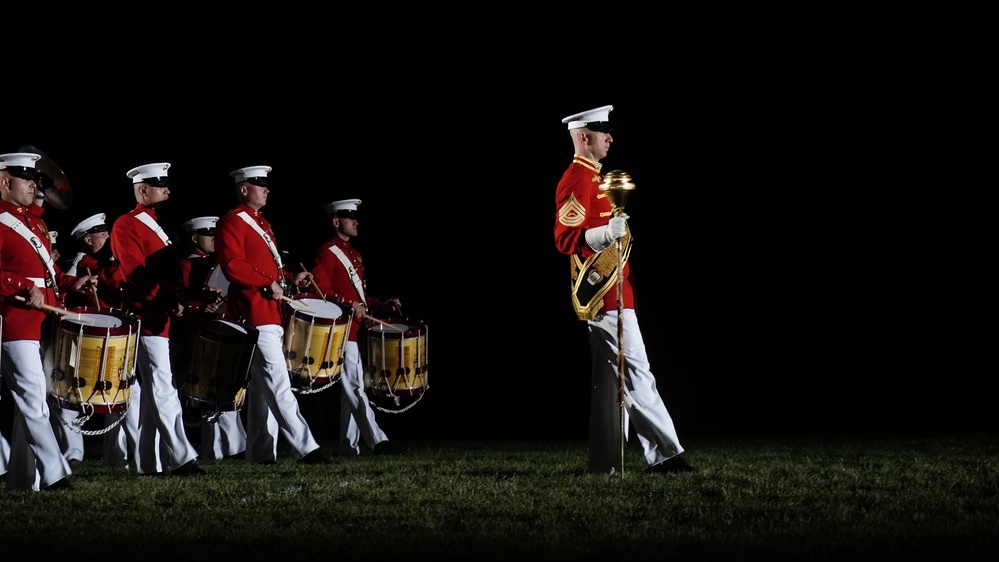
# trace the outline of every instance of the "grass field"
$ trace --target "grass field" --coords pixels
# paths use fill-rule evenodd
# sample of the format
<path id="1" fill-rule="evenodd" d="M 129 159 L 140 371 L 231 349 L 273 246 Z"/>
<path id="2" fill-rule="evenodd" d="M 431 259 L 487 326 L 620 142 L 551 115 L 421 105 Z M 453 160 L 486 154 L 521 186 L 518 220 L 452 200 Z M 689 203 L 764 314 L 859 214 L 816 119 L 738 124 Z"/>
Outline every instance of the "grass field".
<path id="1" fill-rule="evenodd" d="M 636 443 L 629 443 L 623 475 L 609 477 L 586 473 L 586 442 L 413 441 L 406 455 L 339 458 L 330 466 L 299 466 L 284 452 L 277 466 L 253 466 L 237 460 L 203 461 L 207 477 L 147 477 L 103 467 L 96 456 L 75 466 L 73 491 L 26 493 L 0 492 L 0 548 L 5 560 L 32 553 L 60 559 L 123 560 L 233 559 L 238 560 L 632 560 L 842 560 L 854 557 L 875 560 L 993 560 L 999 553 L 999 439 L 981 435 L 895 438 L 766 438 L 688 441 L 686 455 L 699 471 L 687 475 L 647 475 Z"/>

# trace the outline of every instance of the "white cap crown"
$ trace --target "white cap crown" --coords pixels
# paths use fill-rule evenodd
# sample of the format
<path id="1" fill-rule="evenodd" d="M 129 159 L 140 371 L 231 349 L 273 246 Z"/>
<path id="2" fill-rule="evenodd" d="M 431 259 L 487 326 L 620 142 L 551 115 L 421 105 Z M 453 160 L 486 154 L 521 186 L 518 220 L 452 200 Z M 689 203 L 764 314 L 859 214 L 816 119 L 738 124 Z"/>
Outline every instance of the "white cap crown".
<path id="1" fill-rule="evenodd" d="M 248 181 L 256 185 L 267 186 L 267 176 L 273 169 L 269 166 L 250 166 L 231 171 L 229 175 L 234 178 L 236 184 Z"/>
<path id="2" fill-rule="evenodd" d="M 10 153 L 0 155 L 0 169 L 4 169 L 11 166 L 29 168 L 35 168 L 36 161 L 40 160 L 41 156 L 35 153 L 20 152 L 18 153 Z"/>
<path id="3" fill-rule="evenodd" d="M 87 218 L 77 224 L 73 229 L 71 233 L 75 238 L 79 239 L 90 233 L 103 230 L 107 230 L 105 213 L 98 213 Z"/>
<path id="4" fill-rule="evenodd" d="M 133 180 L 133 184 L 140 183 L 165 184 L 168 177 L 168 170 L 172 164 L 163 162 L 164 163 L 152 163 L 136 167 L 128 171 L 126 175 Z"/>
<path id="5" fill-rule="evenodd" d="M 215 216 L 205 216 L 201 217 L 197 217 L 184 222 L 181 226 L 184 231 L 190 233 L 207 230 L 214 230 L 219 217 Z"/>
<path id="6" fill-rule="evenodd" d="M 599 127 L 595 128 L 592 126 L 598 123 L 604 123 L 609 122 L 609 113 L 613 108 L 612 104 L 603 106 L 568 116 L 562 119 L 562 123 L 566 123 L 569 130 L 580 128 L 590 128 L 594 130 L 599 130 Z"/>
<path id="7" fill-rule="evenodd" d="M 361 199 L 347 199 L 343 200 L 335 201 L 322 206 L 328 215 L 345 216 L 352 216 L 356 214 L 361 203 Z"/>

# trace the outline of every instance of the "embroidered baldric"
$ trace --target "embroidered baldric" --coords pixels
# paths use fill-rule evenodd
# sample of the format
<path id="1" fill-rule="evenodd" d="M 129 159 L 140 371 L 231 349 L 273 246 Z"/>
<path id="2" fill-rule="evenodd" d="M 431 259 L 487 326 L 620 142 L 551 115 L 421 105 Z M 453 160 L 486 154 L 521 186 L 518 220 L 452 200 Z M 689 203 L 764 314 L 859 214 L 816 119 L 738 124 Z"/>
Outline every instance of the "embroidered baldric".
<path id="1" fill-rule="evenodd" d="M 262 237 L 276 263 L 279 270 L 283 270 L 283 264 L 279 253 L 272 239 L 255 220 L 254 220 L 245 211 L 238 213 L 238 216 L 252 228 Z"/>
<path id="2" fill-rule="evenodd" d="M 39 237 L 33 234 L 26 225 L 9 212 L 5 211 L 0 214 L 0 222 L 8 227 L 27 241 L 33 248 L 46 268 L 49 276 L 45 283 L 46 285 L 50 285 L 58 295 L 58 289 L 56 285 L 56 274 L 54 268 L 54 261 L 51 255 Z"/>
<path id="3" fill-rule="evenodd" d="M 171 241 L 162 228 L 153 217 L 145 212 L 140 212 L 134 216 L 148 227 L 163 241 L 165 245 L 170 245 Z"/>
<path id="4" fill-rule="evenodd" d="M 613 245 L 594 254 L 584 260 L 579 254 L 570 256 L 570 268 L 572 304 L 579 320 L 594 320 L 602 311 L 603 299 L 610 290 L 615 287 L 619 275 L 617 254 Z M 631 228 L 627 228 L 625 236 L 621 240 L 622 245 L 621 268 L 627 263 L 632 246 Z"/>
<path id="5" fill-rule="evenodd" d="M 344 266 L 359 296 L 362 303 L 367 307 L 366 299 L 363 288 L 363 283 L 357 274 L 356 270 L 348 257 L 338 246 L 332 245 L 329 249 L 339 260 Z"/>

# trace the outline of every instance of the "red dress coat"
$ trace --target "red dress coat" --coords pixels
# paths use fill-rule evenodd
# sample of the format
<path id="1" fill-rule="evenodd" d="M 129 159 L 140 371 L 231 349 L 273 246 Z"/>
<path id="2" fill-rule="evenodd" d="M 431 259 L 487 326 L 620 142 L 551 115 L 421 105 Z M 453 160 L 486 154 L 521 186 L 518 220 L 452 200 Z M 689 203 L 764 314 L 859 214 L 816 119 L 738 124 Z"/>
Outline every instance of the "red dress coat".
<path id="1" fill-rule="evenodd" d="M 255 210 L 242 203 L 219 218 L 216 224 L 216 256 L 223 273 L 230 282 L 227 297 L 228 314 L 258 327 L 271 324 L 282 325 L 282 309 L 279 301 L 274 300 L 267 289 L 273 282 L 287 279 L 289 273 L 280 268 L 262 236 L 238 215 L 244 212 L 264 231 L 278 249 L 277 242 L 270 224 L 259 210 Z"/>
<path id="2" fill-rule="evenodd" d="M 15 296 L 28 297 L 31 287 L 36 284 L 28 278 L 49 279 L 49 271 L 30 242 L 6 225 L 0 223 L 0 315 L 3 319 L 1 334 L 4 342 L 22 340 L 39 341 L 50 338 L 55 322 L 47 322 L 50 313 L 43 309 L 29 308 Z M 38 242 L 51 254 L 52 249 L 47 226 L 41 218 L 41 208 L 35 205 L 24 207 L 0 201 L 0 212 L 8 212 L 24 224 Z M 56 288 L 62 292 L 69 291 L 77 278 L 63 272 L 55 265 L 55 287 L 47 285 L 42 290 L 47 305 L 59 306 L 59 299 Z"/>
<path id="3" fill-rule="evenodd" d="M 180 260 L 172 245 L 165 241 L 152 229 L 137 218 L 142 212 L 157 220 L 156 211 L 138 203 L 133 210 L 119 217 L 112 227 L 110 242 L 112 252 L 119 263 L 118 273 L 122 283 L 124 309 L 135 314 L 140 319 L 143 334 L 168 337 L 171 315 L 178 305 L 181 282 Z"/>
<path id="4" fill-rule="evenodd" d="M 596 253 L 587 245 L 584 234 L 586 230 L 608 224 L 612 212 L 612 206 L 606 195 L 600 188 L 604 176 L 600 175 L 601 164 L 575 154 L 573 161 L 563 175 L 557 187 L 555 200 L 556 214 L 554 233 L 556 249 L 564 255 L 579 255 L 582 261 Z M 635 305 L 630 263 L 625 261 L 623 271 L 624 275 L 623 290 L 623 308 L 634 309 Z M 618 310 L 616 287 L 604 294 L 602 311 Z M 613 246 L 607 250 L 613 251 Z"/>
<path id="5" fill-rule="evenodd" d="M 334 246 L 340 248 L 348 258 L 362 283 L 362 287 L 366 292 L 364 267 L 361 254 L 351 246 L 350 242 L 336 235 L 332 240 L 322 245 L 317 251 L 314 257 L 313 278 L 316 285 L 329 300 L 338 300 L 350 305 L 357 302 L 362 302 L 357 290 L 351 280 L 348 272 L 337 255 L 329 250 Z M 347 341 L 357 341 L 357 333 L 361 323 L 357 321 L 352 321 Z M 369 309 L 380 307 L 380 301 L 372 297 L 365 292 L 365 300 Z"/>

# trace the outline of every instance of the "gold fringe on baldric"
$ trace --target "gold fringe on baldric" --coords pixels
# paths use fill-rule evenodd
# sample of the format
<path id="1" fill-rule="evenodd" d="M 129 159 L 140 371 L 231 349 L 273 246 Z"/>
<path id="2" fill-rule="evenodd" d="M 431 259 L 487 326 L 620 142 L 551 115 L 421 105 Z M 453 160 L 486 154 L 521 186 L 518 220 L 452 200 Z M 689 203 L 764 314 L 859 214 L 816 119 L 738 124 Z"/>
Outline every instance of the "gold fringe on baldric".
<path id="1" fill-rule="evenodd" d="M 604 298 L 609 291 L 615 287 L 618 274 L 618 262 L 614 245 L 592 255 L 584 261 L 577 255 L 570 256 L 571 284 L 572 305 L 579 320 L 594 320 L 601 310 Z M 621 262 L 622 269 L 627 262 L 632 245 L 630 228 L 622 239 L 623 252 Z"/>

